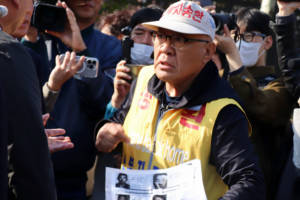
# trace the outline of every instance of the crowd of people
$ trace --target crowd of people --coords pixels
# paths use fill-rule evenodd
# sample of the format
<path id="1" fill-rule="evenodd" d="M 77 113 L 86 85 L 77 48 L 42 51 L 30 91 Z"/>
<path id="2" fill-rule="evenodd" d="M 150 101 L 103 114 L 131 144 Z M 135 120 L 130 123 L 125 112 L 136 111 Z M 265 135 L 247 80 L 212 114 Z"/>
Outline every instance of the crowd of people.
<path id="1" fill-rule="evenodd" d="M 279 10 L 274 23 L 266 13 L 253 8 L 242 8 L 237 12 L 236 30 L 231 30 L 225 25 L 222 34 L 216 34 L 216 25 L 210 13 L 215 13 L 216 6 L 201 7 L 201 3 L 185 0 L 175 2 L 166 10 L 154 5 L 139 9 L 130 6 L 112 13 L 105 13 L 97 22 L 102 0 L 73 0 L 57 1 L 56 6 L 66 9 L 67 21 L 63 32 L 48 31 L 39 33 L 30 23 L 34 8 L 34 0 L 0 0 L 0 4 L 8 8 L 8 14 L 0 19 L 0 61 L 1 65 L 0 82 L 0 199 L 49 200 L 87 200 L 86 184 L 88 171 L 93 167 L 97 156 L 92 200 L 105 199 L 105 167 L 125 169 L 152 170 L 169 168 L 194 159 L 200 159 L 205 193 L 209 200 L 300 199 L 300 155 L 294 150 L 300 148 L 299 141 L 295 139 L 291 119 L 300 97 L 300 61 L 300 50 L 297 45 L 295 10 L 300 7 L 300 2 L 277 1 Z M 124 34 L 121 30 L 128 26 L 132 29 L 130 36 L 134 43 L 130 53 L 132 64 L 144 66 L 135 81 L 129 74 L 130 70 L 122 58 L 122 41 Z M 99 69 L 96 78 L 85 77 L 76 74 L 88 56 L 99 60 Z M 266 66 L 265 55 L 276 39 L 279 66 L 283 77 L 278 77 L 273 66 Z M 156 174 L 153 178 L 153 188 L 167 188 L 166 174 Z M 115 186 L 129 189 L 127 174 L 120 173 Z M 168 199 L 163 195 L 156 195 L 152 199 Z M 128 199 L 127 195 L 119 195 L 116 199 Z"/>

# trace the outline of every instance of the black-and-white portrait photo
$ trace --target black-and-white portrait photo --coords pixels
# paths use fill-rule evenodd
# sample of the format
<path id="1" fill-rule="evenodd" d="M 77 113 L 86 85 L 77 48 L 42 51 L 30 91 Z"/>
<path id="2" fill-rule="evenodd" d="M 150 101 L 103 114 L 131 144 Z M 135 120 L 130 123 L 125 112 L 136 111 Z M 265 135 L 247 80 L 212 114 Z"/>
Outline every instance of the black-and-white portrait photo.
<path id="1" fill-rule="evenodd" d="M 167 188 L 167 173 L 162 173 L 158 174 L 155 174 L 153 177 L 153 184 L 155 189 L 163 189 Z"/>
<path id="2" fill-rule="evenodd" d="M 117 200 L 130 200 L 130 196 L 128 195 L 118 195 Z"/>
<path id="3" fill-rule="evenodd" d="M 117 178 L 118 182 L 116 185 L 116 187 L 128 189 L 130 189 L 130 185 L 127 183 L 128 179 L 128 178 L 127 174 L 121 173 L 120 173 Z"/>
<path id="4" fill-rule="evenodd" d="M 167 200 L 167 195 L 155 195 L 154 197 L 153 195 L 153 200 Z"/>

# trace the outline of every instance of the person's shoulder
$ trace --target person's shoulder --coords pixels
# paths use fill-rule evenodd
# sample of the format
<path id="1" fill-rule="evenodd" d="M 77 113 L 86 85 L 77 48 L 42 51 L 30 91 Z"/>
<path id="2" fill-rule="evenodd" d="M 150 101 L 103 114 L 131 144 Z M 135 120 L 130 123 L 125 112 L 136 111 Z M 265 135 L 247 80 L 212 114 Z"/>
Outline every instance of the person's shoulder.
<path id="1" fill-rule="evenodd" d="M 33 50 L 28 47 L 25 46 L 25 48 L 29 54 L 30 54 L 33 59 L 38 59 L 39 57 L 39 55 L 33 51 Z"/>
<path id="2" fill-rule="evenodd" d="M 105 34 L 96 29 L 94 29 L 94 31 L 95 35 L 98 40 L 104 41 L 115 44 L 116 45 L 120 45 L 120 41 L 115 37 L 110 35 Z"/>
<path id="3" fill-rule="evenodd" d="M 14 43 L 19 43 L 18 41 L 3 31 L 0 31 L 0 45 Z"/>

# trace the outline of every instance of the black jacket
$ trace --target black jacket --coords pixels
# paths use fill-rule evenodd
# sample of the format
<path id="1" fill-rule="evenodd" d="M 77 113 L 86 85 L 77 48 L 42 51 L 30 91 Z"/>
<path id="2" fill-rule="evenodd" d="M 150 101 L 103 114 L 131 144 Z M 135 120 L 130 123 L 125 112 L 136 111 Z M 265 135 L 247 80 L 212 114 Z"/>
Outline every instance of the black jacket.
<path id="1" fill-rule="evenodd" d="M 8 178 L 7 173 L 8 169 L 7 156 L 8 155 L 7 148 L 7 124 L 5 107 L 4 100 L 3 90 L 1 84 L 0 87 L 0 166 L 0 199 L 6 200 L 7 198 L 7 188 Z"/>
<path id="2" fill-rule="evenodd" d="M 285 86 L 292 95 L 296 104 L 300 96 L 300 66 L 295 65 L 293 66 L 288 66 L 288 61 L 296 58 L 300 58 L 300 50 L 297 45 L 296 26 L 296 21 L 295 14 L 291 14 L 293 15 L 280 17 L 278 15 L 276 18 L 277 23 L 275 24 L 271 22 L 270 26 L 276 34 L 277 45 L 277 49 L 279 61 L 279 66 L 281 71 L 284 78 Z M 293 132 L 291 128 L 290 128 L 281 143 L 281 147 L 277 157 L 277 163 L 283 163 L 277 165 L 282 167 L 278 169 L 279 171 L 274 180 L 273 191 L 277 191 L 272 193 L 271 199 L 287 199 L 296 200 L 300 199 L 300 193 L 299 189 L 300 185 L 300 178 L 297 174 L 297 170 L 293 162 Z M 276 159 L 274 163 L 275 165 Z"/>
<path id="3" fill-rule="evenodd" d="M 41 96 L 37 77 L 33 62 L 30 56 L 24 47 L 16 40 L 2 31 L 0 31 L 0 61 L 1 65 L 0 82 L 2 86 L 6 111 L 8 136 L 8 149 L 9 191 L 9 199 L 28 200 L 56 200 L 56 193 L 53 170 L 49 152 L 47 139 L 44 130 L 42 118 L 41 100 Z"/>
<path id="4" fill-rule="evenodd" d="M 265 189 L 263 176 L 258 163 L 258 158 L 255 153 L 253 146 L 250 141 L 247 129 L 248 125 L 247 120 L 238 107 L 230 105 L 222 109 L 217 118 L 214 128 L 212 138 L 211 147 L 210 164 L 216 167 L 223 180 L 228 186 L 230 190 L 226 194 L 221 200 L 229 199 L 233 200 L 242 199 L 244 200 L 249 199 L 265 199 Z M 211 60 L 199 74 L 192 86 L 184 95 L 180 103 L 176 105 L 172 104 L 168 106 L 171 108 L 187 108 L 204 104 L 211 101 L 222 98 L 229 98 L 234 99 L 242 105 L 243 103 L 231 87 L 225 80 L 220 78 L 218 74 L 217 68 Z M 107 122 L 111 122 L 123 124 L 130 107 L 133 97 L 136 83 L 136 79 L 132 85 L 128 98 L 109 121 L 102 120 L 97 126 L 96 131 Z M 163 97 L 165 83 L 158 79 L 155 74 L 148 83 L 148 92 L 161 102 L 165 101 Z"/>
<path id="5" fill-rule="evenodd" d="M 279 66 L 285 81 L 285 85 L 288 90 L 293 96 L 296 103 L 300 96 L 300 66 L 288 67 L 288 61 L 296 58 L 300 58 L 300 50 L 298 47 L 297 43 L 296 26 L 295 15 L 287 16 L 287 18 L 293 19 L 290 21 L 289 19 L 280 23 L 275 24 L 272 22 L 270 22 L 270 26 L 276 34 L 277 48 L 278 57 L 279 61 Z M 277 21 L 278 19 L 279 17 L 277 17 Z"/>

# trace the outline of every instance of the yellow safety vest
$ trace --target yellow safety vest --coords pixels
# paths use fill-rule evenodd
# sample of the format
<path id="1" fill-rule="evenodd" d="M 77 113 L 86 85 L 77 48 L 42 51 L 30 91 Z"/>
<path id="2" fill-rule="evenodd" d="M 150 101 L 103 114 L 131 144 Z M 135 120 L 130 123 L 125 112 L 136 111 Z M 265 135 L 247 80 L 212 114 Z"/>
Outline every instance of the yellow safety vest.
<path id="1" fill-rule="evenodd" d="M 215 200 L 223 196 L 228 191 L 228 187 L 223 181 L 213 165 L 208 164 L 211 151 L 211 141 L 214 124 L 220 111 L 227 105 L 232 104 L 238 106 L 244 114 L 244 111 L 235 100 L 226 98 L 213 101 L 197 107 L 189 109 L 177 109 L 168 111 L 158 120 L 160 102 L 148 92 L 147 87 L 149 80 L 154 74 L 154 70 L 153 66 L 143 68 L 139 75 L 132 103 L 129 111 L 127 115 L 123 126 L 126 134 L 131 138 L 131 144 L 123 143 L 123 148 L 122 169 L 138 169 L 142 170 L 151 169 L 163 169 L 172 167 L 194 159 L 200 159 L 202 170 L 204 187 L 208 200 Z M 251 127 L 249 122 L 248 130 L 251 134 Z"/>

